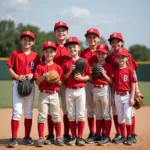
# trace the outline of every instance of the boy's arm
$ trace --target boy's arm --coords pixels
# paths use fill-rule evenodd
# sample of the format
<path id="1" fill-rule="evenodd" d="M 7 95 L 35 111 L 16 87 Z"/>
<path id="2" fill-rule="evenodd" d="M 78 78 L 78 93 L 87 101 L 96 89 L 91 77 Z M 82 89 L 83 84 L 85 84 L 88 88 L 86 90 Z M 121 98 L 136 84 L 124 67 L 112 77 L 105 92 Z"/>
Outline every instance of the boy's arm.
<path id="1" fill-rule="evenodd" d="M 46 74 L 45 72 L 42 76 L 35 80 L 35 83 L 38 85 L 40 85 L 43 80 L 45 79 L 46 75 Z"/>
<path id="2" fill-rule="evenodd" d="M 90 75 L 83 76 L 80 74 L 75 74 L 74 78 L 76 79 L 74 80 L 81 81 L 86 81 L 90 79 Z"/>
<path id="3" fill-rule="evenodd" d="M 131 92 L 130 105 L 133 106 L 134 104 L 135 91 L 135 88 L 136 84 L 137 83 L 133 82 L 131 84 Z"/>
<path id="4" fill-rule="evenodd" d="M 17 75 L 12 68 L 13 67 L 8 67 L 8 71 L 11 76 L 17 80 L 26 80 L 26 76 L 24 75 Z"/>

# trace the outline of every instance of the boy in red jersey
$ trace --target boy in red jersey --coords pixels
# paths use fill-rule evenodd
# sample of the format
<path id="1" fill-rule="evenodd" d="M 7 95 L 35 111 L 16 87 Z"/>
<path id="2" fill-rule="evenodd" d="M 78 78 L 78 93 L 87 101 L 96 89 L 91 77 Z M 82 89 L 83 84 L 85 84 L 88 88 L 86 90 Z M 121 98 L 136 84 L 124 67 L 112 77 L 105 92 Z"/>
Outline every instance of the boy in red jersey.
<path id="1" fill-rule="evenodd" d="M 100 72 L 102 73 L 102 77 L 94 79 L 92 79 L 93 91 L 93 97 L 95 109 L 96 121 L 96 138 L 98 145 L 105 145 L 110 143 L 110 138 L 111 122 L 111 118 L 110 109 L 111 101 L 110 94 L 111 96 L 109 84 L 112 84 L 112 79 L 114 76 L 112 66 L 105 62 L 105 57 L 106 59 L 109 50 L 108 46 L 105 44 L 100 44 L 97 46 L 96 53 L 96 57 L 93 57 L 90 62 L 91 68 L 93 64 L 101 65 Z M 103 125 L 103 120 L 104 118 L 104 124 L 105 135 L 101 136 L 102 129 Z"/>
<path id="2" fill-rule="evenodd" d="M 77 143 L 78 146 L 84 146 L 85 144 L 83 139 L 82 138 L 84 128 L 85 120 L 86 109 L 85 106 L 85 89 L 86 81 L 89 80 L 89 75 L 91 74 L 91 70 L 89 65 L 87 61 L 83 58 L 79 57 L 78 53 L 80 49 L 81 49 L 79 40 L 75 37 L 69 37 L 71 38 L 67 39 L 66 44 L 68 51 L 69 52 L 71 57 L 69 57 L 65 60 L 64 61 L 62 67 L 64 72 L 64 76 L 66 89 L 66 99 L 68 115 L 69 120 L 70 124 L 71 134 L 72 132 L 72 138 L 68 143 L 68 145 L 74 145 Z M 85 61 L 86 65 L 85 70 L 81 76 L 81 74 L 77 74 L 73 75 L 73 73 L 72 73 L 75 68 L 75 62 L 80 59 L 81 59 Z M 76 133 L 76 129 L 78 129 L 78 134 Z"/>
<path id="3" fill-rule="evenodd" d="M 93 90 L 92 83 L 89 81 L 88 80 L 86 87 L 86 104 L 87 110 L 88 124 L 90 132 L 88 137 L 86 139 L 86 143 L 93 143 L 96 137 L 95 135 L 94 126 L 95 126 L 94 115 L 93 98 Z M 81 51 L 80 56 L 84 58 L 89 62 L 90 62 L 90 59 L 96 56 L 96 51 L 95 53 L 99 40 L 100 42 L 100 34 L 98 30 L 99 29 L 93 28 L 89 28 L 91 29 L 88 29 L 85 35 L 86 39 L 86 41 L 89 47 Z"/>
<path id="4" fill-rule="evenodd" d="M 61 80 L 63 72 L 60 66 L 53 62 L 53 59 L 56 53 L 56 45 L 55 43 L 51 41 L 46 41 L 48 42 L 44 42 L 43 47 L 43 53 L 45 57 L 45 61 L 38 65 L 36 69 L 35 74 L 36 83 L 39 87 L 40 92 L 39 96 L 38 113 L 38 128 L 39 138 L 36 144 L 37 147 L 41 147 L 44 146 L 44 124 L 46 120 L 48 112 L 52 117 L 52 120 L 54 124 L 56 132 L 56 144 L 63 147 L 64 143 L 61 137 L 61 129 L 60 108 L 58 92 L 59 90 L 59 86 L 55 83 L 48 83 L 45 81 L 45 77 L 50 70 L 55 70 L 59 73 L 60 77 Z"/>
<path id="5" fill-rule="evenodd" d="M 12 98 L 12 102 L 13 108 L 11 124 L 12 136 L 8 144 L 9 147 L 14 147 L 18 145 L 17 140 L 17 134 L 19 126 L 19 122 L 21 117 L 22 111 L 22 102 L 24 102 L 24 118 L 25 132 L 25 136 L 23 140 L 23 144 L 28 145 L 34 145 L 34 144 L 31 137 L 30 138 L 30 134 L 32 123 L 32 115 L 34 100 L 35 91 L 34 86 L 34 82 L 32 84 L 32 91 L 30 95 L 26 97 L 21 97 L 19 96 L 17 91 L 18 83 L 19 80 L 29 80 L 34 81 L 34 80 L 33 75 L 34 77 L 35 67 L 40 63 L 40 59 L 37 53 L 32 51 L 31 49 L 35 42 L 35 40 L 34 33 L 30 31 L 24 31 L 23 33 L 22 31 L 20 38 L 21 38 L 20 43 L 21 41 L 22 48 L 21 50 L 17 50 L 13 51 L 7 62 L 9 72 L 12 77 L 13 83 L 12 90 L 13 88 Z"/>
<path id="6" fill-rule="evenodd" d="M 106 60 L 108 63 L 112 65 L 113 69 L 114 70 L 118 68 L 119 66 L 119 65 L 116 59 L 115 54 L 117 48 L 125 47 L 124 46 L 124 40 L 122 34 L 118 32 L 115 32 L 111 34 L 108 40 L 114 52 L 107 57 Z M 113 103 L 112 107 L 114 123 L 115 123 L 115 126 L 117 133 L 114 139 L 113 138 L 113 142 L 114 142 L 120 138 L 121 138 L 120 126 L 119 128 L 118 124 L 116 110 L 115 106 Z M 135 131 L 135 115 L 133 110 L 132 123 L 132 139 L 135 144 L 137 141 Z M 138 66 L 130 53 L 129 54 L 128 58 L 129 66 L 134 70 L 136 70 Z M 138 84 L 136 81 L 136 92 L 138 93 L 140 90 L 138 86 Z"/>
<path id="7" fill-rule="evenodd" d="M 115 141 L 115 143 L 123 143 L 128 145 L 132 145 L 133 141 L 131 135 L 132 137 L 132 115 L 134 100 L 135 92 L 135 88 L 137 80 L 136 75 L 134 71 L 131 67 L 128 66 L 129 54 L 126 48 L 120 48 L 118 49 L 117 49 L 115 54 L 117 61 L 119 65 L 119 68 L 114 71 L 115 78 L 114 89 L 114 99 L 118 117 L 118 121 L 120 128 L 122 137 L 121 138 L 121 139 Z M 127 126 L 127 140 L 126 137 L 125 129 Z"/>

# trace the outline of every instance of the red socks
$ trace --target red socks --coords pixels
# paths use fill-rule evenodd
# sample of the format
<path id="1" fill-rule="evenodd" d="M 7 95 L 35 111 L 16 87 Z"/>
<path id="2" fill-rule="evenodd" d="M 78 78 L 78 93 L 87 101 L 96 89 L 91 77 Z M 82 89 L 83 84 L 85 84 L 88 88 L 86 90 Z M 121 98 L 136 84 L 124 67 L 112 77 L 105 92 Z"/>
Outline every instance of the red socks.
<path id="1" fill-rule="evenodd" d="M 135 116 L 136 115 L 132 116 L 132 134 L 135 134 Z"/>
<path id="2" fill-rule="evenodd" d="M 126 125 L 125 123 L 121 123 L 123 124 L 119 124 L 121 131 L 121 135 L 125 137 L 126 137 L 125 131 Z"/>
<path id="3" fill-rule="evenodd" d="M 126 125 L 127 129 L 127 136 L 130 137 L 131 137 L 132 131 L 132 125 Z"/>
<path id="4" fill-rule="evenodd" d="M 85 123 L 85 121 L 78 121 L 78 137 L 82 137 Z"/>
<path id="5" fill-rule="evenodd" d="M 25 133 L 25 137 L 29 137 L 30 135 L 32 123 L 32 119 L 24 119 Z"/>
<path id="6" fill-rule="evenodd" d="M 121 134 L 121 131 L 120 126 L 118 122 L 118 116 L 117 115 L 113 115 L 114 124 L 117 132 L 119 134 Z"/>
<path id="7" fill-rule="evenodd" d="M 88 116 L 88 124 L 90 132 L 93 132 L 94 134 L 94 116 L 93 118 L 89 118 Z"/>
<path id="8" fill-rule="evenodd" d="M 38 133 L 40 138 L 44 138 L 44 123 L 38 123 Z"/>
<path id="9" fill-rule="evenodd" d="M 111 126 L 111 120 L 105 120 L 105 133 L 108 138 L 109 138 L 110 134 Z"/>
<path id="10" fill-rule="evenodd" d="M 103 120 L 96 120 L 96 135 L 99 136 L 100 136 L 102 127 L 103 125 Z"/>
<path id="11" fill-rule="evenodd" d="M 76 121 L 70 121 L 69 123 L 72 135 L 72 137 L 76 137 Z"/>
<path id="12" fill-rule="evenodd" d="M 48 131 L 49 134 L 53 134 L 54 132 L 54 123 L 53 123 L 51 115 L 48 115 L 47 117 Z"/>
<path id="13" fill-rule="evenodd" d="M 61 135 L 61 122 L 56 122 L 58 123 L 54 123 L 56 133 L 56 137 L 60 137 Z"/>
<path id="14" fill-rule="evenodd" d="M 19 120 L 11 120 L 11 127 L 12 133 L 12 137 L 17 138 L 17 134 L 19 126 Z"/>
<path id="15" fill-rule="evenodd" d="M 63 116 L 64 130 L 64 135 L 69 134 L 69 120 L 67 114 L 64 114 Z"/>

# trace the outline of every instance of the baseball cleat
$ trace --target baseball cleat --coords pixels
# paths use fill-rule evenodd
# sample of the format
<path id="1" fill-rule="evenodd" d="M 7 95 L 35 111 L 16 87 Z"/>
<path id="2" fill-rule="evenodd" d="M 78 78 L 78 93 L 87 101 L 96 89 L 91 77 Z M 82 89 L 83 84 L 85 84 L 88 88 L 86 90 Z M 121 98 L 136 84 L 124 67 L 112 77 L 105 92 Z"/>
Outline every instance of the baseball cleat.
<path id="1" fill-rule="evenodd" d="M 14 147 L 18 145 L 17 139 L 16 138 L 12 138 L 9 140 L 8 147 Z"/>
<path id="2" fill-rule="evenodd" d="M 31 137 L 24 137 L 23 140 L 23 144 L 26 145 L 30 146 L 34 145 L 34 142 L 33 142 Z"/>
<path id="3" fill-rule="evenodd" d="M 35 146 L 38 147 L 43 147 L 44 145 L 44 139 L 42 138 L 40 138 L 36 141 Z"/>
<path id="4" fill-rule="evenodd" d="M 52 134 L 50 134 L 46 136 L 46 140 L 43 142 L 47 145 L 50 145 L 55 143 L 54 139 L 54 135 Z"/>

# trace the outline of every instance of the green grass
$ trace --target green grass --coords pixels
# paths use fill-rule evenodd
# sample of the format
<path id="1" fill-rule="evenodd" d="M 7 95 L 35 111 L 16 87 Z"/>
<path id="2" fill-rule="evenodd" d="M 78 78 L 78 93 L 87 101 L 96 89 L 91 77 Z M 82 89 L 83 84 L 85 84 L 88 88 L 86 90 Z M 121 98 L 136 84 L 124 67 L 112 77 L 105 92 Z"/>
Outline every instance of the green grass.
<path id="1" fill-rule="evenodd" d="M 0 108 L 11 108 L 12 106 L 12 81 L 2 80 L 0 82 Z M 140 88 L 143 93 L 145 97 L 144 101 L 144 105 L 150 105 L 150 82 L 139 82 L 139 84 Z M 38 88 L 36 85 L 36 91 L 35 98 L 34 107 L 37 107 L 38 101 L 38 96 L 39 90 L 38 92 Z"/>

